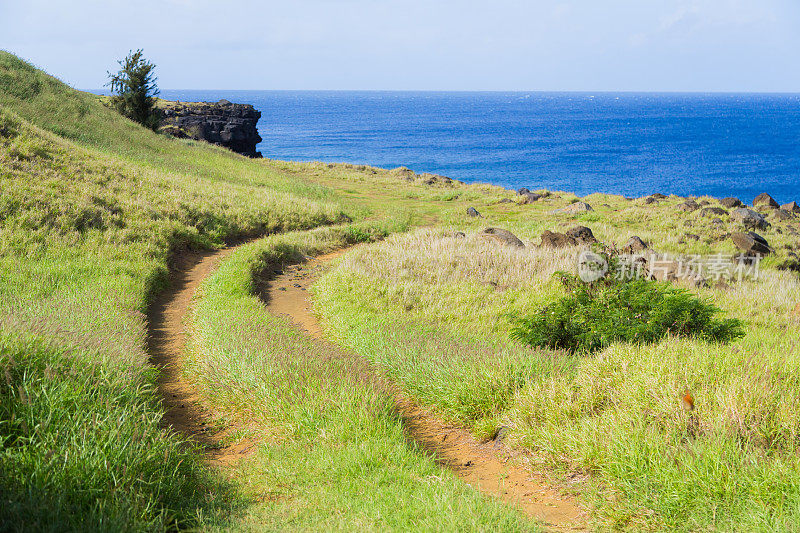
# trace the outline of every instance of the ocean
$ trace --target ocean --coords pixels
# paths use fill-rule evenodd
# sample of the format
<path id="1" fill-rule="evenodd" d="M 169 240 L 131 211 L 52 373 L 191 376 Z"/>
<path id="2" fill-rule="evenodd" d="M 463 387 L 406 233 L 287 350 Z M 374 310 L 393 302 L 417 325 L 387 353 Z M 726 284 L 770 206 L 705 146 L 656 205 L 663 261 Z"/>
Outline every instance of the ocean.
<path id="1" fill-rule="evenodd" d="M 522 187 L 572 191 L 580 196 L 599 191 L 637 197 L 657 192 L 682 195 L 736 196 L 747 202 L 766 191 L 782 203 L 800 199 L 800 94 L 695 94 L 492 92 L 395 92 L 163 90 L 160 97 L 185 101 L 215 101 L 224 98 L 234 102 L 251 104 L 263 113 L 258 128 L 263 140 L 258 147 L 265 157 L 288 160 L 360 163 L 389 168 L 405 166 L 417 171 L 440 174 L 468 182 L 486 182 L 514 189 Z"/>

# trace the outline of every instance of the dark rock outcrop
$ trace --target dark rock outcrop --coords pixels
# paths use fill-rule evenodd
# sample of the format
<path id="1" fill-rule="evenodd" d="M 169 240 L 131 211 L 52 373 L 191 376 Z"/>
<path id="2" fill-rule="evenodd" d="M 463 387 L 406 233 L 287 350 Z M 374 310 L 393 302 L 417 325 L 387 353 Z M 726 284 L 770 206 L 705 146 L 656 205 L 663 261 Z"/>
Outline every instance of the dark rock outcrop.
<path id="1" fill-rule="evenodd" d="M 793 213 L 800 213 L 800 205 L 799 207 L 797 203 L 798 202 L 794 201 L 789 203 L 781 205 L 781 209 Z"/>
<path id="2" fill-rule="evenodd" d="M 541 247 L 557 248 L 561 248 L 569 246 L 573 246 L 577 244 L 577 242 L 574 238 L 563 233 L 546 230 L 541 235 Z"/>
<path id="3" fill-rule="evenodd" d="M 597 242 L 597 240 L 593 234 L 592 230 L 590 228 L 583 226 L 576 226 L 566 231 L 565 235 L 573 239 L 576 243 L 581 244 L 592 244 Z"/>
<path id="4" fill-rule="evenodd" d="M 775 219 L 781 221 L 786 221 L 794 219 L 795 215 L 790 211 L 782 209 L 773 209 L 770 215 Z"/>
<path id="5" fill-rule="evenodd" d="M 535 202 L 542 198 L 542 195 L 535 193 L 529 192 L 519 194 L 521 198 L 519 204 L 527 204 Z"/>
<path id="6" fill-rule="evenodd" d="M 261 153 L 256 151 L 256 145 L 262 140 L 258 133 L 256 125 L 262 114 L 248 104 L 235 104 L 223 99 L 216 103 L 200 102 L 166 102 L 162 104 L 164 116 L 160 130 L 176 137 L 200 140 L 223 146 L 243 155 L 256 158 L 261 157 Z"/>
<path id="7" fill-rule="evenodd" d="M 487 228 L 478 234 L 485 238 L 501 244 L 523 248 L 524 244 L 519 238 L 510 231 L 500 228 Z"/>
<path id="8" fill-rule="evenodd" d="M 473 207 L 469 207 L 466 212 L 468 216 L 473 217 L 482 217 L 482 215 Z"/>
<path id="9" fill-rule="evenodd" d="M 750 209 L 742 207 L 732 210 L 731 215 L 732 219 L 743 224 L 746 229 L 767 229 L 770 225 L 766 220 L 762 214 Z"/>
<path id="10" fill-rule="evenodd" d="M 756 255 L 767 255 L 773 251 L 769 246 L 768 242 L 761 236 L 753 232 L 736 232 L 731 234 L 731 238 L 733 242 L 744 254 L 749 256 Z"/>
<path id="11" fill-rule="evenodd" d="M 628 254 L 633 254 L 641 252 L 649 248 L 648 244 L 643 241 L 640 237 L 636 236 L 631 236 L 622 248 L 622 252 Z"/>
<path id="12" fill-rule="evenodd" d="M 742 201 L 737 198 L 733 197 L 727 197 L 719 200 L 719 203 L 723 206 L 727 208 L 734 208 L 741 207 L 744 205 Z"/>
<path id="13" fill-rule="evenodd" d="M 689 199 L 684 202 L 680 204 L 676 207 L 681 211 L 690 212 L 694 211 L 700 208 L 700 205 L 694 200 Z"/>
<path id="14" fill-rule="evenodd" d="M 708 217 L 722 215 L 726 215 L 729 213 L 725 209 L 718 207 L 705 207 L 700 210 L 700 215 L 703 216 Z"/>
<path id="15" fill-rule="evenodd" d="M 779 208 L 780 206 L 776 200 L 766 193 L 762 193 L 755 197 L 752 204 L 754 207 L 761 206 L 776 208 Z"/>

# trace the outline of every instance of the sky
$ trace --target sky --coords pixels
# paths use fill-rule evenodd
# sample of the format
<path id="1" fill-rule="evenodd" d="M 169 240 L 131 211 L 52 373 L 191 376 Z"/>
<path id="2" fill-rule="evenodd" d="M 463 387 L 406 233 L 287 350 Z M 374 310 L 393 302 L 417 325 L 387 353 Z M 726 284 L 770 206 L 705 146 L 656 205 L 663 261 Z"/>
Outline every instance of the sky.
<path id="1" fill-rule="evenodd" d="M 17 54 L 79 89 L 99 89 L 129 50 L 140 48 L 157 66 L 159 87 L 170 89 L 502 90 L 609 91 L 685 91 L 800 92 L 800 0 L 462 0 L 297 0 L 267 1 L 173 0 L 0 0 L 0 48 Z"/>

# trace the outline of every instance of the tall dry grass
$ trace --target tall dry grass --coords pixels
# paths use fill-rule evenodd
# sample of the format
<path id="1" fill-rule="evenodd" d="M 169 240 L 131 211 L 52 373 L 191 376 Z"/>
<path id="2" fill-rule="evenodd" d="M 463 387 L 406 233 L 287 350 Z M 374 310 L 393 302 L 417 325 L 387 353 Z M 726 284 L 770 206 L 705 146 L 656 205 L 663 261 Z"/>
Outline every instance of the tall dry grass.
<path id="1" fill-rule="evenodd" d="M 723 289 L 699 289 L 699 295 L 720 306 L 728 316 L 746 321 L 746 337 L 728 345 L 709 344 L 697 340 L 669 338 L 652 345 L 615 344 L 593 356 L 582 357 L 522 347 L 508 340 L 507 312 L 526 313 L 565 294 L 551 279 L 555 270 L 574 271 L 573 250 L 498 249 L 473 235 L 457 240 L 444 231 L 423 230 L 355 250 L 315 286 L 318 307 L 332 333 L 390 373 L 418 397 L 488 437 L 499 424 L 511 426 L 511 442 L 564 475 L 586 476 L 585 493 L 596 507 L 594 515 L 599 527 L 668 530 L 793 530 L 800 501 L 800 421 L 793 403 L 800 393 L 799 341 L 793 309 L 800 293 L 797 275 L 764 267 L 759 278 Z M 688 388 L 697 404 L 690 416 L 681 406 L 681 396 Z"/>

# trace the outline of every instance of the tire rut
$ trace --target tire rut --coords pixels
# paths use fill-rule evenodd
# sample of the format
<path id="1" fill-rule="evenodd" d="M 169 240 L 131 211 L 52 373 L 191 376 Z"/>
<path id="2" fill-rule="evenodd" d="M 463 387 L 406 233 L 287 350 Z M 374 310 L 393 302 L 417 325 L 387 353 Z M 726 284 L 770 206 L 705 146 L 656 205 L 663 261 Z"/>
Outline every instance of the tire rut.
<path id="1" fill-rule="evenodd" d="M 229 430 L 216 430 L 212 425 L 212 417 L 203 409 L 195 384 L 183 377 L 183 361 L 186 353 L 187 337 L 186 323 L 194 295 L 201 282 L 214 272 L 221 261 L 234 251 L 233 247 L 210 252 L 187 252 L 176 256 L 172 269 L 170 287 L 164 291 L 152 302 L 148 311 L 148 350 L 152 363 L 159 371 L 157 383 L 165 413 L 162 423 L 200 446 L 208 463 L 217 466 L 223 466 L 234 462 L 246 455 L 253 448 L 253 442 L 242 440 L 231 445 L 223 444 Z"/>
<path id="2" fill-rule="evenodd" d="M 465 482 L 487 495 L 511 503 L 527 515 L 537 519 L 550 531 L 586 531 L 585 514 L 573 498 L 560 493 L 541 475 L 521 465 L 521 457 L 510 450 L 499 441 L 479 442 L 469 431 L 445 422 L 430 411 L 419 406 L 394 385 L 390 384 L 387 388 L 393 396 L 396 411 L 402 420 L 406 435 L 410 442 L 434 456 L 438 463 L 448 469 Z M 269 278 L 262 288 L 261 296 L 269 312 L 287 318 L 317 342 L 327 343 L 329 349 L 341 351 L 344 357 L 360 357 L 324 339 L 323 329 L 313 312 L 308 290 L 333 259 L 346 251 L 340 251 L 312 258 L 305 263 L 287 266 Z"/>

